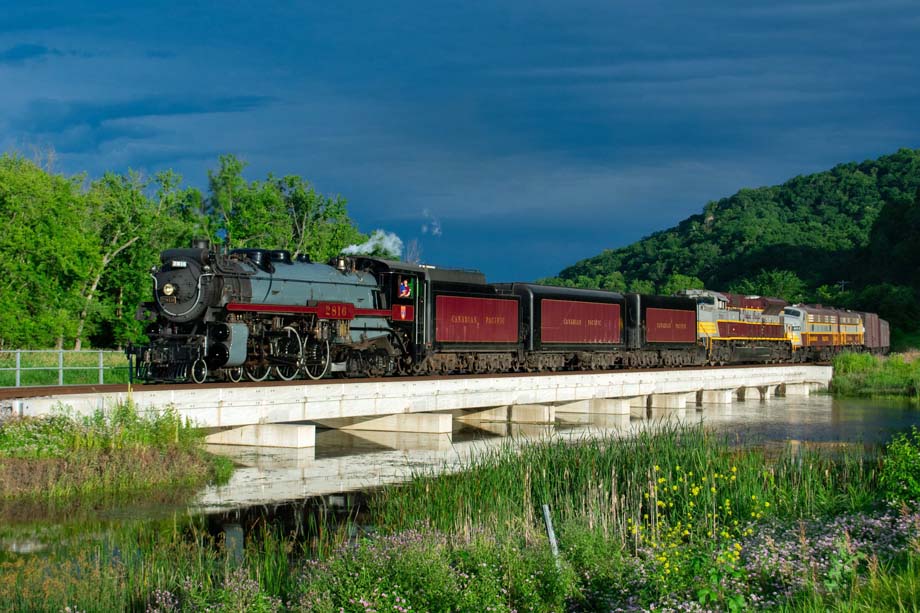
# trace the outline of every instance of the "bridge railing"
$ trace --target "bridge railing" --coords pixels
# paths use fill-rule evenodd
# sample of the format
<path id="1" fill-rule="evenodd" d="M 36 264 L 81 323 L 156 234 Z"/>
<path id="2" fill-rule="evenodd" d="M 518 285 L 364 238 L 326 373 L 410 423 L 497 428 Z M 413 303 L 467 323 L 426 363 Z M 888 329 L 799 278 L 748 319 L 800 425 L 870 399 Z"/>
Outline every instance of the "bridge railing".
<path id="1" fill-rule="evenodd" d="M 129 364 L 124 352 L 111 350 L 9 350 L 0 352 L 0 387 L 12 387 L 123 383 L 128 382 L 129 372 Z"/>

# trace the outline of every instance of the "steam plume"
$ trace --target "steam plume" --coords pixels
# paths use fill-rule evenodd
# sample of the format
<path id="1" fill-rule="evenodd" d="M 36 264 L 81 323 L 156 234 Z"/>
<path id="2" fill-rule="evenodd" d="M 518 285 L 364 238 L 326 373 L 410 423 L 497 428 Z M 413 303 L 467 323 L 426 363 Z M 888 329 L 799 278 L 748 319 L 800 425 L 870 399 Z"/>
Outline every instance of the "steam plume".
<path id="1" fill-rule="evenodd" d="M 403 249 L 403 243 L 401 239 L 393 233 L 379 229 L 374 231 L 368 241 L 359 245 L 351 245 L 343 249 L 342 253 L 346 255 L 382 255 L 397 258 L 401 256 Z"/>

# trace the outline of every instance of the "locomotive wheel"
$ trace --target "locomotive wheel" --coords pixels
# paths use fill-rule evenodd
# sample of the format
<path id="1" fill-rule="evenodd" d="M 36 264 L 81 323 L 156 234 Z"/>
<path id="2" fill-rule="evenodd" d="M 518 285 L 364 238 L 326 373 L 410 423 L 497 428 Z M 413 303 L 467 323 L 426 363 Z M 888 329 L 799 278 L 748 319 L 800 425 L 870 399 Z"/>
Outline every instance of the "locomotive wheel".
<path id="1" fill-rule="evenodd" d="M 287 332 L 287 336 L 277 338 L 272 344 L 272 353 L 274 357 L 289 360 L 293 359 L 294 364 L 275 365 L 274 369 L 276 374 L 280 379 L 287 381 L 293 380 L 299 375 L 303 361 L 303 354 L 300 336 L 293 328 L 287 327 L 283 330 Z"/>
<path id="2" fill-rule="evenodd" d="M 271 372 L 271 365 L 261 363 L 257 365 L 246 367 L 245 370 L 246 375 L 252 382 L 260 382 L 265 380 Z"/>
<path id="3" fill-rule="evenodd" d="M 242 380 L 244 375 L 244 371 L 243 367 L 237 367 L 228 369 L 227 373 L 228 379 L 232 382 L 237 383 Z"/>
<path id="4" fill-rule="evenodd" d="M 330 366 L 331 360 L 330 344 L 328 340 L 318 343 L 311 343 L 309 339 L 305 339 L 303 346 L 302 354 L 304 358 L 303 370 L 308 377 L 313 380 L 319 380 L 326 374 Z"/>
<path id="5" fill-rule="evenodd" d="M 195 383 L 198 384 L 204 383 L 208 375 L 208 369 L 207 365 L 203 359 L 199 358 L 192 364 L 189 375 L 191 380 Z"/>

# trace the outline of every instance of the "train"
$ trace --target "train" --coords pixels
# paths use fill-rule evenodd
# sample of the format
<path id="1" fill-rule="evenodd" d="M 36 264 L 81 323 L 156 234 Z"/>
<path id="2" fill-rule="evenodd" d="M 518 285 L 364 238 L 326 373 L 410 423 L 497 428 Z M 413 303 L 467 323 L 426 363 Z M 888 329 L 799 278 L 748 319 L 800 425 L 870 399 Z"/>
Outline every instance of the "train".
<path id="1" fill-rule="evenodd" d="M 826 360 L 843 350 L 885 353 L 889 347 L 888 323 L 876 315 L 815 305 L 790 305 L 779 299 L 688 289 L 675 297 L 547 286 L 531 283 L 489 283 L 480 271 L 421 265 L 375 257 L 340 255 L 323 264 L 281 249 L 214 249 L 208 241 L 194 241 L 191 247 L 167 249 L 160 254 L 160 265 L 151 269 L 154 298 L 139 305 L 135 318 L 146 323 L 147 342 L 126 347 L 133 380 L 148 382 L 256 381 L 361 377 L 587 370 L 816 361 Z"/>

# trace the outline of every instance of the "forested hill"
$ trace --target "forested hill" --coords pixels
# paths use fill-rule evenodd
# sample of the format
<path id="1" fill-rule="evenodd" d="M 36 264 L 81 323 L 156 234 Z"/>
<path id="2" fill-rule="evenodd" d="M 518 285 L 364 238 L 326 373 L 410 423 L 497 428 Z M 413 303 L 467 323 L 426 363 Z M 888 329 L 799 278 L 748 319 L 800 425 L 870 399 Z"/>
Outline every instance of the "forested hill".
<path id="1" fill-rule="evenodd" d="M 904 149 L 873 161 L 841 164 L 825 172 L 796 177 L 781 185 L 741 190 L 734 195 L 706 204 L 701 214 L 691 216 L 673 228 L 658 232 L 624 248 L 609 250 L 564 269 L 558 277 L 542 281 L 564 285 L 668 293 L 687 286 L 778 295 L 793 301 L 813 301 L 879 311 L 903 331 L 917 329 L 917 300 L 920 295 L 920 149 Z"/>

